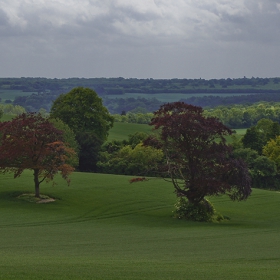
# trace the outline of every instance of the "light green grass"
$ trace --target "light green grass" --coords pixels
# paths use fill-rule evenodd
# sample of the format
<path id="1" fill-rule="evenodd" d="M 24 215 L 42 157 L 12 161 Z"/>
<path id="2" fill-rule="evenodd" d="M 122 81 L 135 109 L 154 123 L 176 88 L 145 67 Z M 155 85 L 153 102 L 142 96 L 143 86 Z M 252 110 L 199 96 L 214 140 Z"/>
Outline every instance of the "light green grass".
<path id="1" fill-rule="evenodd" d="M 2 114 L 4 115 L 0 118 L 0 122 L 9 121 L 11 121 L 13 119 L 14 115 L 12 115 Z"/>
<path id="2" fill-rule="evenodd" d="M 125 123 L 116 122 L 115 122 L 113 127 L 109 132 L 109 134 L 108 141 L 115 140 L 123 140 L 128 139 L 128 135 L 133 134 L 137 132 L 140 132 L 151 133 L 152 129 L 152 127 L 146 124 Z"/>
<path id="3" fill-rule="evenodd" d="M 245 134 L 247 130 L 247 128 L 244 128 L 240 129 L 233 129 L 235 130 L 237 135 L 241 135 L 241 136 L 245 135 Z"/>
<path id="4" fill-rule="evenodd" d="M 122 176 L 80 173 L 73 174 L 71 186 L 67 187 L 58 177 L 56 187 L 44 184 L 41 189 L 43 193 L 56 198 L 55 202 L 48 204 L 36 204 L 17 199 L 18 194 L 33 191 L 31 172 L 25 172 L 20 179 L 14 180 L 11 175 L 0 175 L 0 235 L 0 279 L 152 279 L 279 279 L 280 255 L 279 233 L 280 229 L 280 193 L 260 190 L 255 190 L 247 202 L 231 203 L 225 196 L 211 199 L 218 211 L 230 217 L 230 221 L 218 224 L 187 222 L 171 218 L 175 196 L 171 185 L 160 180 L 152 180 L 135 184 L 128 184 L 129 177 Z"/>

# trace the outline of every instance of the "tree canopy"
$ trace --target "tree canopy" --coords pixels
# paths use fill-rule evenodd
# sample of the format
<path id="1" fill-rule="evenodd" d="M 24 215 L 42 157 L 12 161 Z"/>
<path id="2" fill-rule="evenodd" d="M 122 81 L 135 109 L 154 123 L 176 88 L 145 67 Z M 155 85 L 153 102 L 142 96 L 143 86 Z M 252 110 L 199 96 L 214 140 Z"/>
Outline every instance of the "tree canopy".
<path id="1" fill-rule="evenodd" d="M 13 172 L 15 178 L 19 177 L 25 169 L 33 170 L 35 189 L 35 196 L 40 197 L 39 185 L 45 180 L 48 182 L 54 179 L 54 175 L 60 172 L 61 176 L 66 180 L 69 185 L 70 181 L 68 175 L 75 169 L 66 162 L 75 152 L 63 143 L 63 135 L 62 131 L 55 128 L 48 120 L 37 114 L 31 113 L 26 114 L 24 113 L 7 122 L 0 123 L 0 172 L 4 173 L 9 172 Z"/>
<path id="2" fill-rule="evenodd" d="M 79 171 L 95 171 L 96 165 L 98 158 L 98 152 L 103 142 L 107 139 L 108 133 L 113 124 L 114 118 L 110 115 L 108 110 L 103 106 L 101 98 L 96 94 L 96 92 L 88 88 L 78 87 L 65 94 L 60 95 L 53 103 L 50 113 L 51 118 L 58 118 L 68 125 L 74 132 L 80 149 L 79 158 Z"/>
<path id="3" fill-rule="evenodd" d="M 157 137 L 153 136 L 149 137 L 145 144 L 153 146 L 163 150 L 165 157 L 165 163 L 161 170 L 163 176 L 170 179 L 173 184 L 176 193 L 178 197 L 186 197 L 191 204 L 198 204 L 207 196 L 223 194 L 228 194 L 232 200 L 244 200 L 251 194 L 251 182 L 248 170 L 243 160 L 233 158 L 231 147 L 226 144 L 225 136 L 232 134 L 231 130 L 221 123 L 217 118 L 204 116 L 202 108 L 194 106 L 181 102 L 164 104 L 159 110 L 155 112 L 151 124 L 158 133 Z"/>

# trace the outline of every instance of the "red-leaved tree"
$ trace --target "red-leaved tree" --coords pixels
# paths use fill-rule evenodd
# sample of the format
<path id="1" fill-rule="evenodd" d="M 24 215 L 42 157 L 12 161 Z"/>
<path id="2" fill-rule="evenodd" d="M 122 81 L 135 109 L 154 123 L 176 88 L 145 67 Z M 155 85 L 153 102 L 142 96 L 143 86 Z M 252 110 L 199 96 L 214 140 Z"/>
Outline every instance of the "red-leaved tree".
<path id="1" fill-rule="evenodd" d="M 44 181 L 49 181 L 53 180 L 55 174 L 60 173 L 65 180 L 70 184 L 69 174 L 75 169 L 67 163 L 68 158 L 72 156 L 75 152 L 62 142 L 63 131 L 57 129 L 45 118 L 43 118 L 40 114 L 28 113 L 16 117 L 11 121 L 0 123 L 0 172 L 4 173 L 9 172 L 14 173 L 14 178 L 19 177 L 25 169 L 33 170 L 35 189 L 35 196 L 40 197 L 39 185 Z"/>
<path id="2" fill-rule="evenodd" d="M 186 197 L 189 202 L 195 205 L 203 201 L 206 196 L 224 194 L 228 194 L 232 200 L 244 200 L 251 194 L 251 182 L 248 170 L 246 166 L 242 160 L 233 158 L 231 147 L 226 144 L 225 136 L 232 133 L 230 129 L 225 126 L 216 118 L 203 116 L 203 108 L 179 102 L 164 104 L 159 110 L 155 112 L 151 124 L 158 133 L 157 137 L 153 136 L 149 137 L 144 144 L 162 149 L 165 156 L 165 163 L 161 170 L 163 177 L 168 178 L 172 182 L 178 197 Z"/>

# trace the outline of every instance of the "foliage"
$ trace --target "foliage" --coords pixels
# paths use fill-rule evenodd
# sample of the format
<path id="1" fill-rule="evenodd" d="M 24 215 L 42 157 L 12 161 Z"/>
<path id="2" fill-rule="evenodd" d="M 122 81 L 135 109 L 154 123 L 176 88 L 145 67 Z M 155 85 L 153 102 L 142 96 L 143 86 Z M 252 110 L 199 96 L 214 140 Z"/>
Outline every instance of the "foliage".
<path id="1" fill-rule="evenodd" d="M 26 111 L 22 106 L 9 104 L 0 104 L 0 110 L 3 114 L 12 115 L 19 115 L 25 113 Z"/>
<path id="2" fill-rule="evenodd" d="M 259 102 L 251 105 L 246 104 L 238 105 L 236 104 L 228 106 L 218 106 L 214 108 L 209 108 L 208 106 L 204 109 L 203 114 L 207 117 L 217 117 L 225 125 L 231 128 L 237 129 L 238 128 L 246 128 L 257 125 L 257 123 L 263 119 L 267 120 L 271 120 L 275 124 L 280 122 L 280 102 Z M 113 114 L 116 122 L 139 123 L 149 123 L 152 117 L 152 113 L 135 113 L 129 112 L 124 115 Z M 274 129 L 277 131 L 277 128 Z"/>
<path id="3" fill-rule="evenodd" d="M 162 105 L 159 110 L 155 112 L 151 124 L 160 133 L 158 138 L 152 136 L 144 143 L 163 150 L 166 162 L 162 169 L 165 175 L 170 178 L 178 197 L 186 197 L 191 204 L 199 204 L 207 196 L 223 194 L 228 194 L 232 200 L 244 200 L 250 195 L 251 191 L 250 178 L 248 170 L 244 162 L 240 159 L 231 158 L 232 150 L 227 144 L 224 136 L 233 133 L 216 118 L 203 116 L 203 112 L 202 108 L 179 102 Z"/>
<path id="4" fill-rule="evenodd" d="M 263 148 L 263 154 L 269 158 L 269 159 L 275 163 L 277 167 L 278 173 L 280 173 L 280 136 L 278 136 L 274 139 L 271 139 Z"/>
<path id="5" fill-rule="evenodd" d="M 191 203 L 189 200 L 184 197 L 179 197 L 175 205 L 174 217 L 179 219 L 183 219 L 202 222 L 206 222 L 213 221 L 215 212 L 214 206 L 206 199 L 205 198 L 198 203 L 196 204 Z"/>
<path id="6" fill-rule="evenodd" d="M 260 154 L 262 153 L 262 149 L 266 142 L 265 136 L 263 132 L 259 131 L 256 127 L 252 127 L 248 129 L 247 129 L 246 133 L 241 140 L 243 144 L 244 148 L 248 148 L 252 149 L 256 151 Z"/>
<path id="7" fill-rule="evenodd" d="M 79 153 L 79 145 L 76 140 L 74 132 L 71 130 L 69 126 L 59 119 L 49 119 L 49 120 L 54 126 L 56 128 L 62 131 L 63 131 L 63 141 L 65 145 L 66 145 L 75 151 L 75 154 L 72 155 L 70 159 L 69 157 L 67 164 L 68 163 L 72 166 L 77 167 L 79 163 L 78 155 Z"/>
<path id="8" fill-rule="evenodd" d="M 274 138 L 279 135 L 280 135 L 280 124 L 269 119 L 260 119 L 256 125 L 248 129 L 247 129 L 246 133 L 242 139 L 241 140 L 245 148 L 250 148 L 257 151 L 261 156 L 262 152 L 264 146 L 269 140 Z"/>
<path id="9" fill-rule="evenodd" d="M 80 148 L 79 157 L 79 170 L 85 172 L 96 172 L 97 170 L 97 163 L 99 159 L 99 153 L 101 149 L 102 143 L 101 139 L 93 132 L 89 131 L 81 131 L 76 134 L 76 139 L 79 144 L 79 150 Z"/>
<path id="10" fill-rule="evenodd" d="M 101 160 L 98 162 L 99 172 L 106 173 L 120 174 L 131 175 L 139 175 L 152 176 L 157 174 L 156 168 L 162 161 L 163 157 L 163 153 L 159 150 L 152 147 L 147 147 L 140 143 L 135 146 L 126 145 L 111 154 L 106 153 L 102 153 Z"/>
<path id="11" fill-rule="evenodd" d="M 277 148 L 279 144 L 277 140 L 280 134 L 280 124 L 269 119 L 263 119 L 259 120 L 256 125 L 248 129 L 242 139 L 241 138 L 242 147 L 241 147 L 235 143 L 232 145 L 236 148 L 234 152 L 235 157 L 239 157 L 243 159 L 247 164 L 249 168 L 252 179 L 253 185 L 255 188 L 276 189 L 280 189 L 280 181 L 279 166 L 277 166 Z"/>
<path id="12" fill-rule="evenodd" d="M 110 141 L 103 144 L 100 155 L 99 160 L 97 164 L 98 168 L 98 172 L 105 173 L 119 174 L 132 175 L 137 175 L 154 176 L 157 174 L 156 170 L 156 166 L 162 161 L 163 157 L 162 151 L 149 147 L 143 146 L 142 142 L 148 137 L 148 134 L 144 132 L 137 132 L 128 135 L 128 140 L 119 141 L 115 140 Z"/>
<path id="13" fill-rule="evenodd" d="M 124 122 L 131 123 L 146 124 L 150 123 L 151 119 L 152 119 L 153 115 L 152 113 L 136 113 L 128 112 L 128 113 L 124 115 L 114 114 L 113 116 L 115 120 L 115 122 Z"/>
<path id="14" fill-rule="evenodd" d="M 0 123 L 1 140 L 0 153 L 0 171 L 4 173 L 9 172 L 14 173 L 14 178 L 19 177 L 25 169 L 29 169 L 33 170 L 35 186 L 35 196 L 40 197 L 39 186 L 44 180 L 49 181 L 53 180 L 55 175 L 60 172 L 61 176 L 66 180 L 69 185 L 70 181 L 68 175 L 74 170 L 67 162 L 68 158 L 71 157 L 74 151 L 66 146 L 62 141 L 63 137 L 62 131 L 55 128 L 49 121 L 38 114 L 29 113 L 15 117 L 12 121 Z"/>
<path id="15" fill-rule="evenodd" d="M 245 103 L 241 105 L 236 104 L 229 106 L 220 106 L 213 108 L 214 109 L 209 108 L 204 111 L 205 116 L 211 116 L 219 118 L 221 122 L 228 126 L 232 128 L 246 128 L 254 126 L 262 119 L 269 119 L 275 122 L 280 122 L 280 102 L 264 102 L 260 102 L 249 105 Z"/>
<path id="16" fill-rule="evenodd" d="M 76 139 L 78 142 L 80 147 L 79 160 L 79 171 L 94 171 L 97 160 L 98 151 L 103 143 L 107 138 L 109 129 L 113 126 L 113 118 L 102 104 L 102 100 L 93 90 L 86 88 L 78 87 L 65 94 L 60 95 L 53 103 L 50 114 L 52 118 L 59 118 L 71 128 L 76 135 Z"/>
<path id="17" fill-rule="evenodd" d="M 276 164 L 272 160 L 265 156 L 258 154 L 255 150 L 248 148 L 240 148 L 234 150 L 233 154 L 235 158 L 239 158 L 243 159 L 246 163 L 249 169 L 252 180 L 252 184 L 254 188 L 274 189 L 278 189 L 278 183 Z"/>
<path id="18" fill-rule="evenodd" d="M 241 91 L 251 93 L 255 93 L 264 91 L 271 92 L 279 90 L 279 78 L 247 78 L 245 77 L 233 79 L 212 79 L 208 80 L 204 79 L 141 79 L 131 78 L 127 79 L 120 77 L 115 78 L 82 78 L 58 79 L 36 78 L 0 78 L 0 87 L 17 90 L 21 90 L 40 93 L 41 94 L 50 91 L 59 91 L 65 89 L 70 89 L 79 86 L 94 88 L 100 95 L 118 95 L 120 96 L 125 93 L 148 93 L 152 94 L 163 93 L 204 93 L 216 91 L 221 93 L 230 92 L 237 93 Z"/>

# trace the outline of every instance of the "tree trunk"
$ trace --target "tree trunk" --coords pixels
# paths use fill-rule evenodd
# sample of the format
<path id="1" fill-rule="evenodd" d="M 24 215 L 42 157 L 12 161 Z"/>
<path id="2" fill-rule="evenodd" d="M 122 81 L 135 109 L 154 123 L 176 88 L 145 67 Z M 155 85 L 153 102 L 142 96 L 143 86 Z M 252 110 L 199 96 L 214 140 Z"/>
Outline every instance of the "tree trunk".
<path id="1" fill-rule="evenodd" d="M 39 185 L 40 185 L 39 178 L 39 169 L 34 169 L 34 174 L 33 172 L 34 177 L 35 189 L 35 197 L 40 198 L 40 194 Z"/>

